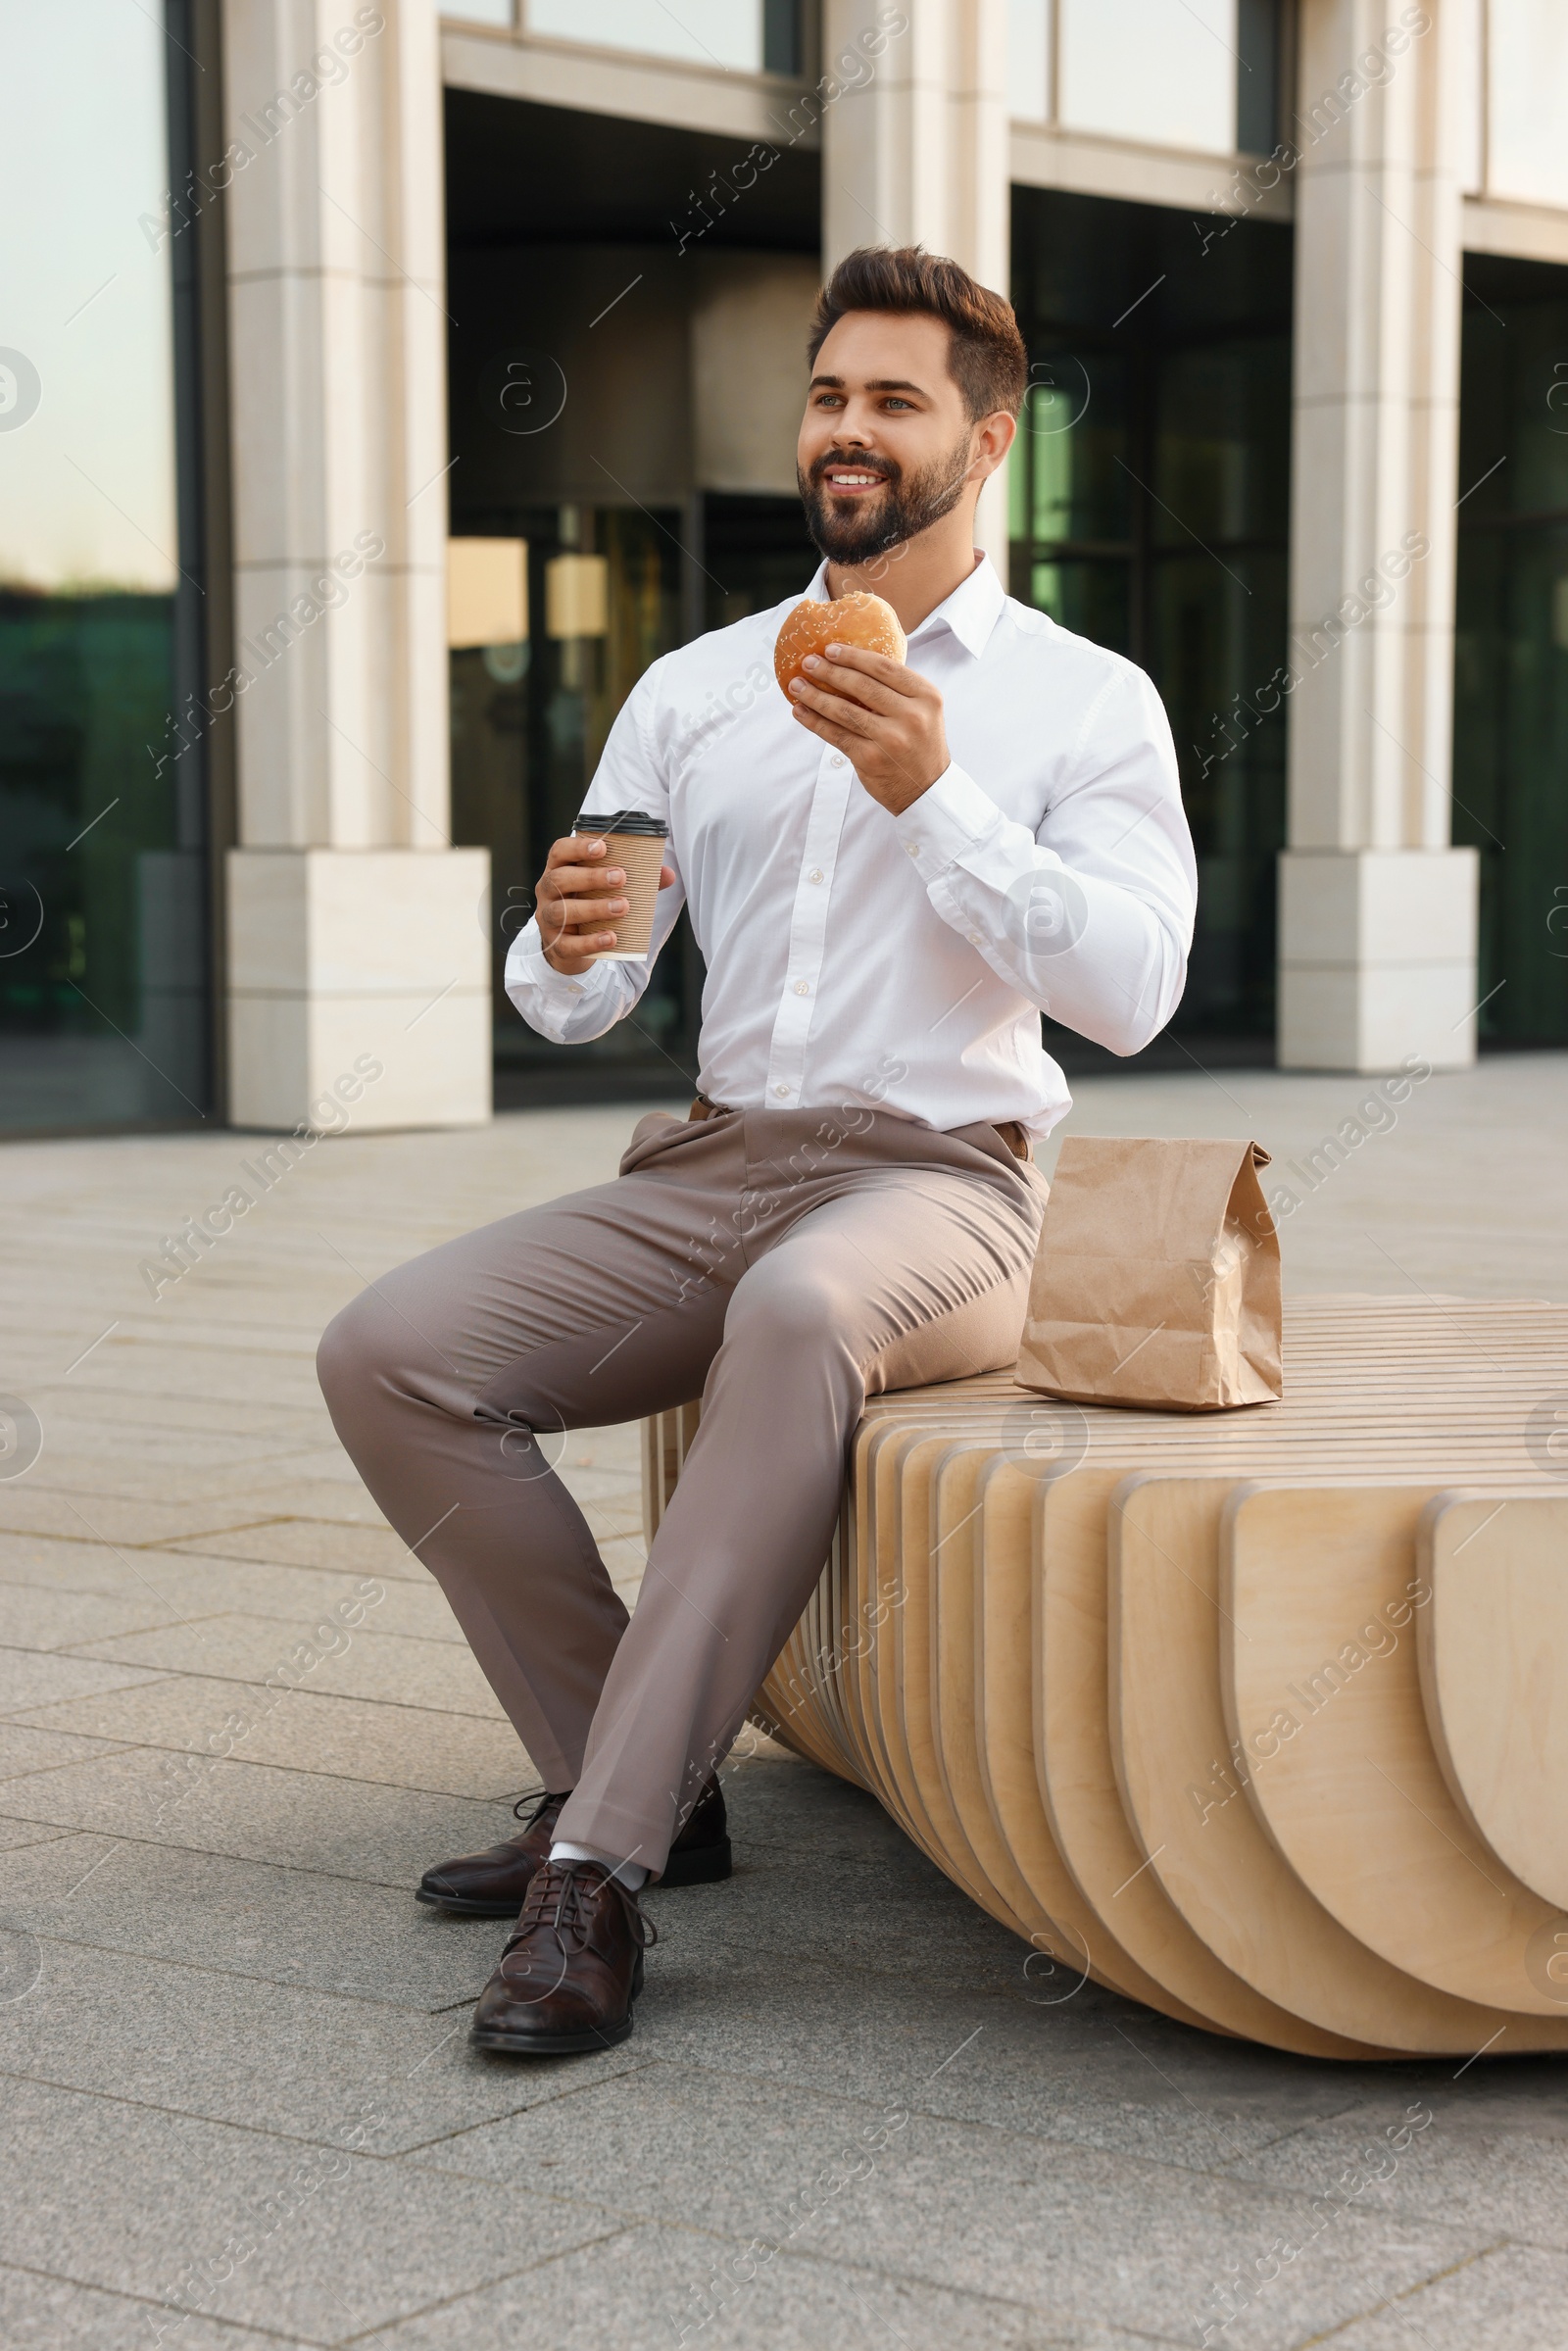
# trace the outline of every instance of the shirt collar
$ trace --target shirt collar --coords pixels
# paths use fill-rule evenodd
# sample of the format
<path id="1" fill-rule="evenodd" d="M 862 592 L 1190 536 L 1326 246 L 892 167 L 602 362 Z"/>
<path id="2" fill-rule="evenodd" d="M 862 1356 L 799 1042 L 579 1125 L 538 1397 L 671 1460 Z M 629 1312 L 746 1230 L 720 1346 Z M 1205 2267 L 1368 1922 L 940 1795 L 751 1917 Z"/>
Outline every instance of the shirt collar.
<path id="1" fill-rule="evenodd" d="M 1000 578 L 988 557 L 978 551 L 973 568 L 957 588 L 918 625 L 910 642 L 918 642 L 943 625 L 976 659 L 983 652 L 1006 600 Z M 826 580 L 827 563 L 821 563 L 806 594 L 816 601 L 829 601 Z"/>

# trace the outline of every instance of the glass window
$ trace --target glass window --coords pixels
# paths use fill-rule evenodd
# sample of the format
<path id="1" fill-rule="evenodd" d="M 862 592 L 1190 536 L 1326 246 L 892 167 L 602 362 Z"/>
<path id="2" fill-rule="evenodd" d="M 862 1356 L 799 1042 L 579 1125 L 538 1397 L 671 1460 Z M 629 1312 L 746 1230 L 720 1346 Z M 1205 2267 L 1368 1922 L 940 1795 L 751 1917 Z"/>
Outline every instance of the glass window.
<path id="1" fill-rule="evenodd" d="M 1268 223 L 1243 222 L 1209 249 L 1177 212 L 1052 192 L 1014 190 L 1013 296 L 1031 352 L 1031 381 L 1009 475 L 1013 592 L 1075 632 L 1129 655 L 1153 676 L 1170 716 L 1200 865 L 1199 914 L 1188 984 L 1174 1029 L 1256 1053 L 1273 1028 L 1275 860 L 1284 837 L 1284 708 L 1273 679 L 1286 651 L 1290 387 L 1291 231 Z M 1084 1067 L 1082 1041 L 1054 1036 L 1051 1047 Z"/>
<path id="2" fill-rule="evenodd" d="M 176 612 L 202 593 L 181 554 L 175 479 L 173 318 L 167 197 L 171 175 L 166 91 L 172 52 L 156 13 L 94 0 L 67 12 L 10 3 L 1 8 L 7 56 L 0 160 L 7 185 L 5 352 L 0 354 L 0 1124 L 10 1129 L 185 1120 L 201 1114 L 207 1100 L 202 752 L 177 720 Z"/>
<path id="3" fill-rule="evenodd" d="M 679 643 L 681 572 L 677 541 L 682 513 L 569 505 L 515 512 L 516 536 L 455 541 L 450 614 L 453 839 L 490 847 L 497 1102 L 503 1107 L 563 1095 L 604 1093 L 670 1076 L 688 1076 L 696 995 L 687 925 L 660 956 L 649 989 L 633 1015 L 588 1046 L 564 1048 L 550 1044 L 519 1019 L 504 993 L 503 968 L 510 943 L 531 914 L 534 884 L 552 842 L 571 829 L 611 725 L 631 687 L 653 661 Z"/>
<path id="4" fill-rule="evenodd" d="M 1015 119 L 1027 121 L 1049 121 L 1051 113 L 1050 63 L 1052 21 L 1052 0 L 1008 0 L 1007 38 L 1007 90 L 1009 114 Z"/>
<path id="5" fill-rule="evenodd" d="M 525 23 L 532 33 L 576 42 L 608 46 L 756 73 L 763 68 L 763 0 L 526 0 Z"/>
<path id="6" fill-rule="evenodd" d="M 1231 152 L 1237 143 L 1238 0 L 1060 0 L 1058 114 L 1068 126 L 1169 147 Z"/>
<path id="7" fill-rule="evenodd" d="M 1278 136 L 1278 70 L 1283 28 L 1281 0 L 1007 0 L 1007 90 L 1009 115 L 1020 122 L 1053 122 L 1165 146 L 1268 153 Z M 1062 88 L 1053 87 L 1059 61 Z"/>
<path id="8" fill-rule="evenodd" d="M 1482 862 L 1480 1025 L 1483 1040 L 1519 1045 L 1568 1044 L 1568 269 L 1467 254 L 1460 428 L 1460 505 L 1454 687 L 1453 839 L 1476 846 Z"/>
<path id="9" fill-rule="evenodd" d="M 1456 0 L 1459 26 L 1457 37 L 1461 68 L 1459 140 L 1460 186 L 1467 195 L 1484 192 L 1487 91 L 1484 53 L 1486 0 Z"/>
<path id="10" fill-rule="evenodd" d="M 1058 347 L 1031 357 L 1030 380 L 1019 421 L 1023 463 L 1009 465 L 1009 489 L 1013 508 L 1012 536 L 1074 546 L 1079 552 L 1120 550 L 1128 539 L 1129 476 L 1124 466 L 1129 371 L 1122 355 L 1096 353 L 1093 368 L 1078 351 Z"/>
<path id="11" fill-rule="evenodd" d="M 1553 205 L 1568 205 L 1568 11 L 1559 0 L 1488 0 L 1488 191 L 1492 194 Z"/>

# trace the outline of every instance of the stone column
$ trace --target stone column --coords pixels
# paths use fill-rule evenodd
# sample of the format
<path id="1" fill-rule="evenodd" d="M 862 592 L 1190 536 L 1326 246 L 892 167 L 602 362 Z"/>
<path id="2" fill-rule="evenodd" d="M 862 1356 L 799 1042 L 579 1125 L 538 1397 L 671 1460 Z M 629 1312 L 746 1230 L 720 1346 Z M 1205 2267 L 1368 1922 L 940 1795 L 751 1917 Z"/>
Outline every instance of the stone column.
<path id="1" fill-rule="evenodd" d="M 1475 1055 L 1477 856 L 1449 843 L 1461 247 L 1460 122 L 1463 13 L 1455 0 L 1391 10 L 1384 0 L 1302 0 L 1297 124 L 1295 392 L 1290 600 L 1289 846 L 1280 862 L 1280 1064 L 1371 1072 L 1417 1053 L 1437 1067 L 1466 1064 Z"/>
<path id="2" fill-rule="evenodd" d="M 434 0 L 224 0 L 234 509 L 239 845 L 228 857 L 230 1114 L 236 1124 L 277 1128 L 336 1119 L 312 1107 L 360 1062 L 378 1067 L 352 1111 L 358 1127 L 468 1124 L 490 1115 L 490 1023 L 486 852 L 450 847 L 445 569 L 447 443 L 440 60 Z"/>
<path id="3" fill-rule="evenodd" d="M 867 6 L 866 0 L 823 0 L 823 271 L 858 245 L 920 243 L 960 263 L 980 282 L 1005 295 L 1008 291 L 1010 192 L 1006 95 L 1006 0 L 903 0 L 897 12 Z M 977 516 L 977 540 L 1007 579 L 1007 515 L 1004 467 L 983 490 Z M 868 36 L 886 45 L 868 59 Z M 886 30 L 899 17 L 907 21 L 906 30 Z"/>

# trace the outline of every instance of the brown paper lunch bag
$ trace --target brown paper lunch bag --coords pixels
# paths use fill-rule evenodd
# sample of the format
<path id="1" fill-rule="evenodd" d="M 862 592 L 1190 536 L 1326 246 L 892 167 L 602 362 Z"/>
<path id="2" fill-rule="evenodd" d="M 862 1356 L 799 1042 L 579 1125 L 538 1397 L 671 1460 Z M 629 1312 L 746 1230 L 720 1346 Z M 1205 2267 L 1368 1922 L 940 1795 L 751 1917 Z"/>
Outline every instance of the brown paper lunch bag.
<path id="1" fill-rule="evenodd" d="M 1069 1136 L 1062 1145 L 1039 1240 L 1017 1377 L 1020 1383 L 1071 1400 L 1200 1411 L 1276 1400 L 1282 1393 L 1280 1258 L 1277 1232 L 1257 1179 L 1270 1154 L 1251 1142 Z"/>

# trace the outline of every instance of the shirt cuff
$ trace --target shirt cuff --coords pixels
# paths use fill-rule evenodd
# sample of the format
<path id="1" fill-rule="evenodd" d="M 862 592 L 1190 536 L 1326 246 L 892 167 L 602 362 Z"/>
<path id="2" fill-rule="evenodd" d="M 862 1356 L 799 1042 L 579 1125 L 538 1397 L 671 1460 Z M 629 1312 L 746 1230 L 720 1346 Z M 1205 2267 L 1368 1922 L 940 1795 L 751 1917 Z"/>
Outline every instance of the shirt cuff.
<path id="1" fill-rule="evenodd" d="M 902 843 L 923 877 L 929 880 L 950 869 L 960 857 L 991 837 L 1005 820 L 1001 809 L 959 766 L 951 763 L 947 771 L 894 820 Z"/>
<path id="2" fill-rule="evenodd" d="M 600 995 L 608 984 L 612 965 L 607 958 L 596 959 L 585 973 L 573 977 L 559 972 L 547 960 L 536 922 L 530 922 L 514 940 L 505 965 L 504 982 L 509 991 L 515 984 L 537 989 L 547 1001 L 559 1003 L 564 1008 L 579 1000 Z"/>

